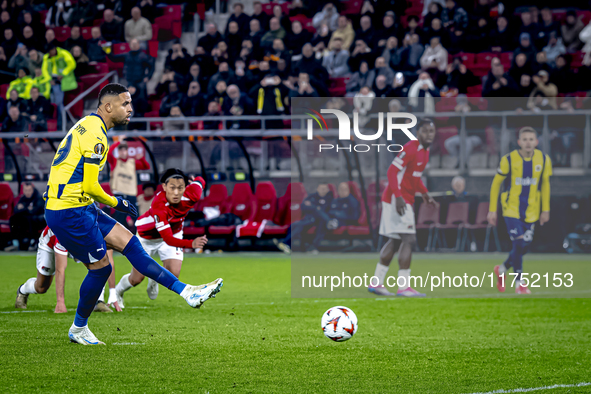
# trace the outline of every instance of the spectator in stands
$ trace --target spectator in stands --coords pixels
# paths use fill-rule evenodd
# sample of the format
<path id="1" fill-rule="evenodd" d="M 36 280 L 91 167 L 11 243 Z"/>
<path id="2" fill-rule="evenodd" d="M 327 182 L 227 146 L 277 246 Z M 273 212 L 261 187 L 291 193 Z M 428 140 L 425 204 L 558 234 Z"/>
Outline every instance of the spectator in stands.
<path id="1" fill-rule="evenodd" d="M 376 56 L 363 40 L 355 40 L 355 47 L 349 58 L 348 65 L 351 72 L 355 72 L 359 70 L 360 63 L 365 61 L 369 64 L 375 64 L 375 60 Z"/>
<path id="2" fill-rule="evenodd" d="M 286 34 L 292 33 L 291 32 L 291 22 L 288 15 L 283 15 L 283 11 L 281 6 L 277 4 L 278 5 L 274 5 L 273 10 L 273 17 L 276 17 L 279 21 L 281 27 L 285 30 Z"/>
<path id="3" fill-rule="evenodd" d="M 581 52 L 584 52 L 583 64 L 587 67 L 591 65 L 591 22 L 579 33 L 579 38 L 584 45 Z M 564 54 L 564 52 L 560 54 Z"/>
<path id="4" fill-rule="evenodd" d="M 57 0 L 55 4 L 50 7 L 45 18 L 45 26 L 50 28 L 66 26 L 68 25 L 68 21 L 74 9 L 70 0 Z"/>
<path id="5" fill-rule="evenodd" d="M 146 112 L 150 111 L 150 105 L 148 102 L 147 96 L 145 91 L 142 86 L 139 88 L 133 85 L 128 85 L 128 90 L 131 96 L 133 104 L 133 115 L 137 117 L 144 117 Z M 135 124 L 131 124 L 132 126 Z"/>
<path id="6" fill-rule="evenodd" d="M 214 62 L 214 64 L 219 64 L 222 62 L 226 62 L 230 61 L 228 51 L 228 46 L 225 41 L 220 41 L 214 48 L 211 53 L 212 58 Z"/>
<path id="7" fill-rule="evenodd" d="M 124 62 L 124 74 L 128 85 L 133 85 L 138 86 L 146 84 L 152 77 L 154 70 L 153 61 L 151 57 L 142 51 L 140 49 L 140 45 L 138 39 L 133 39 L 130 43 L 130 52 L 116 56 L 110 55 L 109 57 L 112 61 L 119 62 Z"/>
<path id="8" fill-rule="evenodd" d="M 444 146 L 449 153 L 457 159 L 457 167 L 459 167 L 461 150 L 461 138 L 459 134 L 450 137 L 444 141 Z M 471 155 L 474 149 L 482 145 L 482 141 L 480 137 L 472 133 L 468 134 L 464 140 L 465 144 L 465 151 L 464 162 L 468 164 L 468 159 Z M 457 104 L 454 110 L 455 112 L 464 113 L 470 112 L 471 108 L 465 95 L 461 93 L 456 99 Z"/>
<path id="9" fill-rule="evenodd" d="M 423 25 L 425 27 L 431 26 L 432 20 L 437 19 L 441 20 L 442 16 L 443 8 L 443 2 L 439 3 L 436 1 L 425 1 L 425 7 L 423 13 L 424 16 Z"/>
<path id="10" fill-rule="evenodd" d="M 446 71 L 448 54 L 446 49 L 442 46 L 438 37 L 432 37 L 430 41 L 430 45 L 427 46 L 420 60 L 422 70 L 429 72 L 432 76 L 432 78 L 438 86 L 441 86 L 440 76 Z"/>
<path id="11" fill-rule="evenodd" d="M 93 27 L 91 30 L 91 34 L 92 38 L 87 42 L 87 52 L 86 52 L 90 62 L 97 62 L 102 63 L 106 62 L 106 54 L 101 45 L 104 41 L 103 37 L 101 35 L 101 31 L 99 27 Z"/>
<path id="12" fill-rule="evenodd" d="M 575 91 L 577 83 L 574 80 L 574 74 L 565 56 L 560 55 L 555 58 L 555 68 L 551 75 L 551 79 L 556 85 L 560 93 L 569 93 Z M 579 69 L 579 75 L 587 67 L 585 66 Z M 585 77 L 584 80 L 588 80 Z"/>
<path id="13" fill-rule="evenodd" d="M 182 90 L 187 91 L 191 82 L 198 82 L 200 87 L 203 83 L 208 83 L 203 75 L 201 75 L 201 71 L 200 67 L 197 63 L 193 63 L 189 68 L 189 72 L 183 82 Z M 183 113 L 186 113 L 186 110 L 182 107 Z"/>
<path id="14" fill-rule="evenodd" d="M 322 83 L 327 80 L 328 76 L 328 72 L 314 56 L 313 48 L 311 44 L 308 43 L 303 46 L 302 51 L 302 57 L 299 61 L 294 64 L 293 71 L 296 73 L 302 73 L 302 72 L 315 77 L 317 81 Z"/>
<path id="15" fill-rule="evenodd" d="M 443 24 L 440 19 L 436 18 L 431 21 L 431 25 L 426 28 L 422 38 L 422 41 L 429 42 L 432 37 L 439 37 L 441 42 L 448 46 L 449 36 L 450 32 L 443 27 Z"/>
<path id="16" fill-rule="evenodd" d="M 446 0 L 444 9 L 442 12 L 441 19 L 444 27 L 452 32 L 454 28 L 459 28 L 465 31 L 468 26 L 468 13 L 464 9 L 457 5 L 455 0 Z"/>
<path id="17" fill-rule="evenodd" d="M 313 35 L 307 30 L 303 29 L 301 22 L 297 20 L 292 22 L 292 33 L 288 34 L 285 42 L 287 49 L 291 51 L 293 56 L 301 55 L 302 43 L 307 43 L 312 41 Z"/>
<path id="18" fill-rule="evenodd" d="M 533 66 L 535 72 L 537 72 L 541 70 L 546 70 L 544 71 L 550 72 L 553 68 L 548 62 L 545 51 L 541 51 L 536 54 L 536 61 Z"/>
<path id="19" fill-rule="evenodd" d="M 317 31 L 310 42 L 313 47 L 314 52 L 322 54 L 328 47 L 331 38 L 329 29 L 327 25 L 323 24 Z"/>
<path id="20" fill-rule="evenodd" d="M 397 72 L 395 76 L 394 81 L 392 86 L 393 88 L 391 92 L 391 97 L 408 97 L 408 93 L 410 86 L 406 84 L 406 79 L 402 72 Z M 398 112 L 396 111 L 389 111 L 392 112 Z"/>
<path id="21" fill-rule="evenodd" d="M 218 43 L 224 39 L 217 29 L 217 26 L 213 23 L 208 23 L 206 26 L 206 34 L 198 40 L 198 46 L 203 47 L 206 54 L 211 54 L 211 52 Z"/>
<path id="22" fill-rule="evenodd" d="M 8 117 L 3 121 L 2 128 L 2 132 L 19 132 L 28 131 L 29 125 L 26 117 L 22 115 L 18 105 L 10 105 L 8 111 Z M 10 100 L 7 104 L 7 108 L 10 102 Z"/>
<path id="23" fill-rule="evenodd" d="M 314 15 L 312 22 L 314 28 L 318 29 L 324 24 L 326 24 L 330 32 L 332 32 L 338 29 L 338 21 L 339 15 L 337 10 L 333 3 L 327 3 L 320 12 Z"/>
<path id="24" fill-rule="evenodd" d="M 420 20 L 418 16 L 416 15 L 409 15 L 407 19 L 407 27 L 404 32 L 404 35 L 409 34 L 417 34 L 420 36 L 424 35 L 423 34 L 423 30 L 419 25 Z"/>
<path id="25" fill-rule="evenodd" d="M 229 26 L 231 22 L 236 22 L 238 26 L 239 31 L 244 34 L 249 34 L 249 24 L 251 19 L 248 15 L 244 13 L 244 5 L 238 2 L 233 5 L 233 12 L 228 19 L 225 32 L 225 35 L 227 35 L 229 31 Z"/>
<path id="26" fill-rule="evenodd" d="M 200 90 L 200 86 L 199 82 L 195 81 L 191 81 L 189 84 L 188 90 L 186 95 L 183 99 L 181 103 L 181 109 L 183 113 L 187 116 L 201 116 L 205 113 L 206 107 L 206 97 Z"/>
<path id="27" fill-rule="evenodd" d="M 556 36 L 559 34 L 555 31 L 551 31 L 548 35 L 548 44 L 542 49 L 546 54 L 547 62 L 554 66 L 557 57 L 566 53 L 566 48 L 561 38 Z M 591 29 L 589 29 L 589 38 L 591 41 Z M 583 36 L 583 32 L 581 32 L 581 39 Z M 589 48 L 591 51 L 591 44 Z M 584 39 L 582 41 L 586 42 Z M 585 51 L 585 48 L 582 49 Z"/>
<path id="28" fill-rule="evenodd" d="M 519 87 L 519 91 L 517 95 L 521 98 L 529 98 L 530 95 L 534 87 L 534 85 L 531 80 L 531 76 L 527 74 L 523 74 L 520 79 Z M 522 105 L 520 100 L 520 108 L 523 109 L 527 107 L 527 99 Z"/>
<path id="29" fill-rule="evenodd" d="M 504 52 L 511 51 L 515 49 L 514 38 L 512 33 L 509 28 L 507 18 L 504 16 L 498 16 L 496 23 L 496 28 L 493 29 L 490 34 L 490 50 L 493 52 Z"/>
<path id="30" fill-rule="evenodd" d="M 256 112 L 260 115 L 284 115 L 286 112 L 285 108 L 288 104 L 288 88 L 283 85 L 279 76 L 270 73 L 261 80 L 259 84 L 255 85 L 250 91 L 249 96 L 257 98 L 256 105 Z M 265 120 L 263 127 L 267 129 L 279 129 L 283 128 L 283 120 Z"/>
<path id="31" fill-rule="evenodd" d="M 137 198 L 138 211 L 140 216 L 149 210 L 152 202 L 155 196 L 156 189 L 156 185 L 152 182 L 147 182 L 142 185 L 142 192 Z"/>
<path id="32" fill-rule="evenodd" d="M 415 74 L 420 68 L 420 60 L 423 54 L 424 50 L 424 46 L 420 43 L 420 39 L 418 34 L 410 35 L 405 36 L 403 43 L 404 46 L 400 53 L 401 57 L 401 65 L 403 66 L 403 70 L 409 74 Z"/>
<path id="33" fill-rule="evenodd" d="M 387 41 L 389 37 L 397 36 L 399 35 L 399 31 L 398 27 L 395 22 L 395 13 L 392 11 L 387 11 L 383 19 L 383 28 L 377 32 L 374 41 L 378 48 L 382 48 L 386 46 Z"/>
<path id="34" fill-rule="evenodd" d="M 523 53 L 521 53 L 514 57 L 512 66 L 509 71 L 509 74 L 514 81 L 519 81 L 522 75 L 526 74 L 529 75 L 533 75 L 534 71 L 531 62 L 528 62 L 527 55 Z"/>
<path id="35" fill-rule="evenodd" d="M 385 60 L 386 64 L 392 69 L 395 70 L 400 68 L 401 58 L 401 50 L 398 46 L 398 39 L 393 36 L 388 38 L 386 45 L 381 55 Z"/>
<path id="36" fill-rule="evenodd" d="M 300 73 L 296 83 L 291 85 L 286 81 L 285 85 L 290 88 L 289 95 L 290 98 L 299 97 L 319 97 L 318 93 L 310 83 L 310 76 L 305 73 Z"/>
<path id="37" fill-rule="evenodd" d="M 197 63 L 200 68 L 200 74 L 204 77 L 208 77 L 212 75 L 217 71 L 217 67 L 214 62 L 210 54 L 206 53 L 204 48 L 198 45 L 195 49 L 194 55 L 191 63 Z"/>
<path id="38" fill-rule="evenodd" d="M 448 65 L 446 69 L 447 79 L 447 85 L 449 89 L 457 89 L 459 94 L 466 94 L 469 86 L 479 85 L 481 83 L 480 79 L 473 74 L 474 73 L 464 65 L 461 57 L 459 56 L 454 58 L 453 62 Z"/>
<path id="39" fill-rule="evenodd" d="M 14 211 L 10 219 L 11 232 L 14 237 L 11 247 L 6 248 L 5 251 L 20 250 L 35 250 L 38 236 L 41 230 L 45 227 L 44 210 L 44 201 L 40 194 L 30 182 L 23 183 L 23 194 L 16 204 Z"/>
<path id="40" fill-rule="evenodd" d="M 11 19 L 10 11 L 4 10 L 0 13 L 0 33 L 3 37 L 4 35 L 4 31 L 7 29 L 14 29 L 17 25 L 15 21 Z"/>
<path id="41" fill-rule="evenodd" d="M 263 60 L 268 61 L 272 72 L 276 72 L 278 75 L 282 76 L 286 74 L 287 70 L 291 70 L 291 53 L 286 50 L 283 40 L 279 39 L 275 39 L 273 43 L 273 47 L 267 50 Z"/>
<path id="42" fill-rule="evenodd" d="M 328 184 L 324 183 L 317 186 L 316 192 L 306 197 L 301 205 L 302 215 L 302 219 L 292 224 L 291 229 L 291 237 L 300 240 L 300 248 L 303 249 L 304 245 L 303 239 L 300 238 L 302 234 L 305 234 L 311 227 L 316 226 L 320 223 L 322 215 L 325 215 L 333 200 L 333 195 L 330 191 Z M 313 245 L 318 245 L 322 239 L 321 237 L 317 243 L 315 239 Z M 291 240 L 282 240 L 282 242 L 290 244 Z M 316 246 L 312 246 L 311 251 L 317 250 Z M 323 236 L 322 232 L 320 235 Z"/>
<path id="43" fill-rule="evenodd" d="M 338 19 L 338 28 L 332 33 L 331 38 L 329 42 L 328 49 L 331 50 L 333 42 L 337 38 L 341 38 L 343 42 L 342 48 L 349 49 L 355 37 L 355 33 L 349 20 L 346 16 L 340 16 Z"/>
<path id="44" fill-rule="evenodd" d="M 81 47 L 76 45 L 77 46 L 72 47 L 71 50 L 72 55 L 76 62 L 76 68 L 74 72 L 77 79 L 81 77 L 88 74 L 94 71 L 94 67 L 89 67 L 89 61 L 88 56 L 85 55 L 82 50 Z"/>
<path id="45" fill-rule="evenodd" d="M 41 67 L 37 67 L 33 78 L 32 87 L 36 87 L 39 88 L 39 91 L 42 96 L 48 99 L 50 98 L 51 88 L 51 83 L 50 85 L 51 78 L 48 78 L 44 75 Z"/>
<path id="46" fill-rule="evenodd" d="M 509 74 L 504 72 L 504 67 L 498 58 L 494 58 L 491 64 L 492 64 L 491 71 L 488 73 L 486 81 L 483 86 L 482 97 L 513 97 L 519 90 L 517 84 Z"/>
<path id="47" fill-rule="evenodd" d="M 386 76 L 386 85 L 390 85 L 393 83 L 395 74 L 393 70 L 389 67 L 383 57 L 378 57 L 375 62 L 375 68 L 371 72 L 375 72 L 375 79 L 379 76 Z"/>
<path id="48" fill-rule="evenodd" d="M 440 97 L 440 93 L 433 81 L 427 72 L 423 72 L 419 74 L 418 80 L 413 83 L 409 89 L 408 96 L 409 97 L 408 104 L 412 107 L 414 111 L 429 113 L 430 114 L 435 112 L 435 104 L 434 97 Z"/>
<path id="49" fill-rule="evenodd" d="M 227 92 L 228 99 L 223 102 L 221 107 L 224 115 L 229 116 L 235 116 L 250 115 L 254 114 L 254 104 L 250 98 L 245 94 L 241 92 L 237 85 L 228 85 L 226 92 Z M 226 125 L 226 129 L 248 129 L 248 121 L 228 121 Z"/>
<path id="50" fill-rule="evenodd" d="M 477 25 L 471 31 L 467 36 L 461 29 L 456 29 L 449 37 L 450 43 L 455 43 L 457 49 L 461 50 L 453 53 L 464 52 L 467 50 L 478 53 L 482 51 L 482 48 L 489 48 L 491 45 L 491 40 L 490 36 L 491 30 L 489 23 L 488 18 L 481 18 L 477 21 Z M 447 48 L 452 53 L 449 47 Z"/>
<path id="51" fill-rule="evenodd" d="M 119 21 L 115 19 L 115 15 L 112 9 L 105 9 L 103 16 L 104 21 L 101 25 L 101 34 L 107 41 L 115 43 L 122 42 L 123 40 L 123 24 Z"/>
<path id="52" fill-rule="evenodd" d="M 51 101 L 58 106 L 58 129 L 61 125 L 61 115 L 63 107 L 64 93 L 70 91 L 77 89 L 78 85 L 76 79 L 74 71 L 76 67 L 76 62 L 70 52 L 64 49 L 58 47 L 51 43 L 48 47 L 48 53 L 44 54 L 42 68 L 45 79 L 49 79 L 52 86 L 51 91 Z"/>
<path id="53" fill-rule="evenodd" d="M 45 33 L 45 43 L 43 47 L 46 49 L 47 49 L 47 47 L 51 45 L 56 45 L 56 47 L 58 43 L 55 38 L 55 33 L 53 29 L 48 29 Z"/>
<path id="54" fill-rule="evenodd" d="M 237 22 L 233 21 L 228 24 L 227 32 L 225 36 L 225 41 L 228 47 L 227 51 L 228 53 L 228 59 L 233 63 L 239 56 L 240 52 L 242 48 L 243 32 L 239 30 L 239 26 Z"/>
<path id="55" fill-rule="evenodd" d="M 452 196 L 445 196 L 444 203 L 442 209 L 444 216 L 442 217 L 446 217 L 448 209 L 450 203 L 459 202 L 469 202 L 470 222 L 472 221 L 472 216 L 474 216 L 477 209 L 478 201 L 477 196 L 471 195 L 468 194 L 465 189 L 466 187 L 466 181 L 463 177 L 459 176 L 455 176 L 451 182 Z"/>
<path id="56" fill-rule="evenodd" d="M 539 29 L 539 33 L 538 38 L 541 41 L 539 47 L 541 47 L 547 43 L 552 33 L 554 34 L 554 37 L 560 37 L 560 23 L 559 23 L 553 19 L 553 14 L 552 10 L 548 7 L 541 8 L 541 21 L 538 25 Z"/>
<path id="57" fill-rule="evenodd" d="M 262 36 L 260 44 L 261 48 L 267 48 L 272 47 L 274 39 L 279 39 L 284 40 L 287 34 L 286 30 L 281 26 L 278 18 L 274 17 L 270 21 L 270 30 Z"/>
<path id="58" fill-rule="evenodd" d="M 565 23 L 561 26 L 561 33 L 563 40 L 568 52 L 571 53 L 578 51 L 582 47 L 582 43 L 579 36 L 584 27 L 584 25 L 580 18 L 577 17 L 576 11 L 572 10 L 568 10 L 566 16 Z"/>
<path id="59" fill-rule="evenodd" d="M 253 4 L 253 12 L 250 26 L 252 30 L 252 20 L 257 20 L 261 29 L 265 31 L 269 29 L 269 22 L 270 18 L 268 14 L 263 11 L 262 3 L 259 1 L 255 1 Z"/>
<path id="60" fill-rule="evenodd" d="M 166 117 L 170 115 L 171 108 L 176 106 L 180 106 L 183 99 L 183 94 L 179 89 L 176 82 L 172 81 L 168 86 L 169 90 L 169 94 L 163 99 L 159 110 L 159 116 Z"/>
<path id="61" fill-rule="evenodd" d="M 532 13 L 529 11 L 525 11 L 521 13 L 521 26 L 517 32 L 521 37 L 521 34 L 526 33 L 529 35 L 530 39 L 537 40 L 539 32 L 539 27 L 537 23 L 533 19 Z M 532 41 L 532 45 L 534 44 Z"/>
<path id="62" fill-rule="evenodd" d="M 178 40 L 173 43 L 172 48 L 168 51 L 168 55 L 165 62 L 165 68 L 172 70 L 176 73 L 184 76 L 188 74 L 191 62 L 191 58 L 186 49 L 182 47 L 181 43 Z"/>
<path id="63" fill-rule="evenodd" d="M 84 39 L 81 35 L 80 27 L 78 25 L 74 25 L 71 29 L 71 33 L 69 38 L 63 43 L 63 48 L 71 52 L 74 46 L 79 46 L 84 52 L 86 49 L 86 44 L 87 40 Z"/>
<path id="64" fill-rule="evenodd" d="M 42 49 L 41 46 L 42 43 L 37 39 L 34 36 L 34 32 L 31 26 L 24 26 L 22 29 L 22 36 L 19 41 L 21 41 L 19 45 L 23 45 L 27 47 L 29 49 Z"/>
<path id="65" fill-rule="evenodd" d="M 24 45 L 19 43 L 16 51 L 10 59 L 8 63 L 8 67 L 12 69 L 17 71 L 22 68 L 26 69 L 28 71 L 30 70 L 29 65 L 28 48 Z"/>
<path id="66" fill-rule="evenodd" d="M 35 75 L 35 70 L 42 67 L 43 59 L 43 53 L 34 49 L 30 49 L 28 53 L 28 57 L 29 69 L 31 75 Z"/>
<path id="67" fill-rule="evenodd" d="M 154 0 L 141 0 L 137 3 L 137 7 L 139 7 L 141 11 L 141 14 L 151 22 L 149 23 L 153 23 L 155 18 L 157 15 L 157 8 L 154 4 Z M 133 9 L 132 11 L 132 17 L 133 15 Z"/>
<path id="68" fill-rule="evenodd" d="M 220 107 L 217 101 L 212 101 L 208 103 L 207 112 L 204 116 L 208 117 L 217 116 L 221 115 L 220 111 Z M 203 125 L 204 130 L 218 130 L 220 125 L 220 121 L 211 120 L 207 120 L 203 122 L 204 126 Z"/>
<path id="69" fill-rule="evenodd" d="M 228 99 L 227 92 L 226 92 L 228 84 L 223 80 L 219 80 L 214 87 L 213 91 L 209 92 L 208 97 L 208 101 L 216 101 L 220 106 L 220 112 L 222 103 Z"/>
<path id="70" fill-rule="evenodd" d="M 5 54 L 8 59 L 10 59 L 16 51 L 18 45 L 18 41 L 14 35 L 13 29 L 7 28 L 9 29 L 4 30 L 4 40 L 1 45 L 4 50 Z"/>
<path id="71" fill-rule="evenodd" d="M 26 109 L 25 103 L 25 99 L 19 97 L 18 93 L 19 92 L 15 89 L 10 90 L 9 88 L 8 93 L 9 91 L 8 95 L 6 103 L 5 102 L 6 108 L 6 113 L 12 106 L 19 108 L 19 111 L 22 112 Z"/>
<path id="72" fill-rule="evenodd" d="M 372 48 L 377 44 L 377 40 L 378 34 L 372 25 L 371 18 L 367 15 L 363 15 L 360 20 L 360 28 L 355 33 L 354 38 L 357 40 L 361 39 L 367 43 Z M 349 46 L 344 48 L 349 49 Z"/>
<path id="73" fill-rule="evenodd" d="M 325 53 L 324 57 L 322 61 L 322 66 L 326 69 L 328 73 L 331 78 L 335 78 L 344 77 L 349 74 L 349 68 L 348 64 L 349 54 L 348 50 L 342 47 L 343 42 L 341 38 L 336 38 L 332 44 L 332 49 Z"/>
<path id="74" fill-rule="evenodd" d="M 40 35 L 47 28 L 43 24 L 39 22 L 37 18 L 34 19 L 33 15 L 33 11 L 26 11 L 20 14 L 22 15 L 18 19 L 20 28 L 30 27 L 36 36 Z M 22 39 L 22 35 L 19 36 L 19 40 Z"/>
<path id="75" fill-rule="evenodd" d="M 381 98 L 390 97 L 392 96 L 392 88 L 391 86 L 387 84 L 387 80 L 386 76 L 382 75 L 380 75 L 376 77 L 374 87 L 373 85 L 372 90 L 377 98 Z"/>
<path id="76" fill-rule="evenodd" d="M 519 44 L 518 48 L 514 52 L 513 56 L 514 60 L 519 54 L 525 54 L 527 58 L 527 62 L 532 63 L 534 62 L 537 53 L 536 48 L 532 45 L 531 40 L 529 33 L 524 32 L 520 34 L 519 39 Z"/>
<path id="77" fill-rule="evenodd" d="M 47 120 L 52 118 L 54 109 L 46 98 L 40 95 L 38 87 L 32 87 L 30 94 L 30 100 L 27 100 L 26 105 L 26 112 L 24 115 L 28 116 L 30 123 L 30 131 L 48 131 Z"/>
<path id="78" fill-rule="evenodd" d="M 140 46 L 147 48 L 146 42 L 152 39 L 153 32 L 151 23 L 147 18 L 142 17 L 142 12 L 140 8 L 136 6 L 132 8 L 131 12 L 132 18 L 125 22 L 124 27 L 125 41 L 129 43 L 131 40 L 136 39 L 140 42 Z"/>
<path id="79" fill-rule="evenodd" d="M 107 156 L 107 160 L 111 168 L 110 186 L 113 195 L 127 200 L 130 204 L 137 205 L 137 170 L 150 170 L 150 165 L 146 160 L 142 149 L 136 149 L 137 153 L 135 158 L 129 156 L 129 146 L 126 140 L 126 136 L 121 136 L 118 141 L 111 145 Z M 125 213 L 117 211 L 113 214 L 113 218 L 127 228 L 133 228 L 133 220 Z M 117 150 L 117 156 L 113 153 Z"/>
<path id="80" fill-rule="evenodd" d="M 531 93 L 530 98 L 527 105 L 529 109 L 544 107 L 549 107 L 554 110 L 558 108 L 556 99 L 558 92 L 557 86 L 549 81 L 549 73 L 543 69 L 537 73 L 539 74 L 533 76 L 532 80 L 535 85 L 535 87 Z M 543 96 L 542 100 L 538 99 Z"/>
<path id="81" fill-rule="evenodd" d="M 98 11 L 94 1 L 88 0 L 79 0 L 69 17 L 68 24 L 72 26 L 77 23 L 80 26 L 91 26 L 94 20 L 97 15 Z"/>
<path id="82" fill-rule="evenodd" d="M 219 81 L 225 81 L 226 85 L 234 83 L 235 79 L 235 75 L 234 71 L 230 69 L 228 62 L 223 62 L 219 64 L 218 72 L 211 77 L 208 84 L 207 90 L 207 94 L 210 95 L 214 94 L 215 87 Z"/>

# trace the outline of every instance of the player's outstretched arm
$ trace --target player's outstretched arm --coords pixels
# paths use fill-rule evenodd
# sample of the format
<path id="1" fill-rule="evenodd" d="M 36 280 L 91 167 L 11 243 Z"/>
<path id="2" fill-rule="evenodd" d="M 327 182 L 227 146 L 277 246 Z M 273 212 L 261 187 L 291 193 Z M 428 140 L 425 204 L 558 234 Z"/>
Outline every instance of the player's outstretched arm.
<path id="1" fill-rule="evenodd" d="M 57 313 L 67 313 L 67 309 L 65 305 L 65 296 L 64 292 L 65 284 L 65 270 L 67 266 L 67 256 L 56 252 L 55 254 L 55 261 L 56 269 L 55 273 L 56 291 L 56 300 L 57 298 L 56 306 L 54 312 Z"/>
<path id="2" fill-rule="evenodd" d="M 96 159 L 85 157 L 84 166 L 83 188 L 84 192 L 94 199 L 94 200 L 111 207 L 116 207 L 118 204 L 118 200 L 114 197 L 109 195 L 103 190 L 98 181 L 100 159 Z"/>

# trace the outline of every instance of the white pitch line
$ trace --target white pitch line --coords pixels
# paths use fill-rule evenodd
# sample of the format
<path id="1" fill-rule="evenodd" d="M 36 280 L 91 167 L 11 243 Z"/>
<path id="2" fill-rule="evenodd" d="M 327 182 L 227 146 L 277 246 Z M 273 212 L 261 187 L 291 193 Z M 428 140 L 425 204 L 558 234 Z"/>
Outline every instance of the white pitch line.
<path id="1" fill-rule="evenodd" d="M 583 382 L 575 384 L 557 384 L 550 386 L 546 386 L 531 388 L 521 388 L 506 390 L 501 389 L 487 392 L 469 393 L 472 394 L 498 394 L 519 393 L 523 393 L 544 390 L 549 390 L 559 388 L 571 388 L 580 387 L 591 386 L 591 383 L 587 382 Z"/>
<path id="2" fill-rule="evenodd" d="M 47 312 L 47 310 L 24 310 L 20 311 L 6 311 L 0 312 L 2 314 L 22 313 L 34 313 Z"/>
<path id="3" fill-rule="evenodd" d="M 123 342 L 125 343 L 114 343 L 111 345 L 145 345 L 145 343 L 128 342 Z"/>

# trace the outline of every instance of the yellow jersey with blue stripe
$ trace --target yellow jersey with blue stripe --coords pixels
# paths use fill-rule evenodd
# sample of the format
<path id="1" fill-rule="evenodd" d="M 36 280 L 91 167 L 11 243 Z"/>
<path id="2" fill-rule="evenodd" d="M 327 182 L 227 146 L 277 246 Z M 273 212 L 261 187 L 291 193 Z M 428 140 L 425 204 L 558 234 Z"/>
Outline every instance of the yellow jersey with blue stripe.
<path id="1" fill-rule="evenodd" d="M 46 193 L 46 210 L 58 210 L 82 207 L 92 204 L 95 200 L 113 207 L 117 205 L 117 200 L 103 191 L 98 182 L 98 174 L 103 168 L 107 159 L 107 154 L 109 149 L 105 123 L 99 115 L 92 114 L 83 118 L 74 125 L 60 144 L 52 163 Z"/>
<path id="2" fill-rule="evenodd" d="M 498 172 L 493 181 L 490 199 L 490 212 L 496 212 L 499 192 L 502 185 L 501 201 L 503 216 L 522 220 L 527 223 L 534 223 L 539 219 L 540 211 L 550 211 L 550 182 L 549 178 L 552 174 L 552 164 L 549 156 L 536 149 L 531 158 L 525 158 L 520 154 L 519 150 L 515 150 L 502 157 L 499 165 Z"/>

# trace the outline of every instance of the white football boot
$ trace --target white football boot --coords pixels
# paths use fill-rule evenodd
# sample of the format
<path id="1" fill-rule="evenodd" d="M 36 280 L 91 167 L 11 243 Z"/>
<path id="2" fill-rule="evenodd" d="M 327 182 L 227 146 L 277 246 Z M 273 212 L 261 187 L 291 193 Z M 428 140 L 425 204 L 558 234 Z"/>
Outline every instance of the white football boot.
<path id="1" fill-rule="evenodd" d="M 223 285 L 223 278 L 219 278 L 214 281 L 207 284 L 196 286 L 187 285 L 180 295 L 184 298 L 189 305 L 194 308 L 198 308 L 206 301 L 211 298 L 215 298 L 215 296 L 220 290 Z"/>
<path id="2" fill-rule="evenodd" d="M 105 343 L 98 340 L 93 333 L 89 330 L 88 325 L 81 327 L 77 327 L 73 324 L 70 329 L 68 334 L 70 341 L 76 343 L 84 345 L 105 345 Z"/>
<path id="3" fill-rule="evenodd" d="M 147 291 L 148 296 L 151 300 L 155 300 L 157 297 L 159 292 L 159 288 L 158 283 L 150 278 L 148 278 L 148 282 Z"/>

